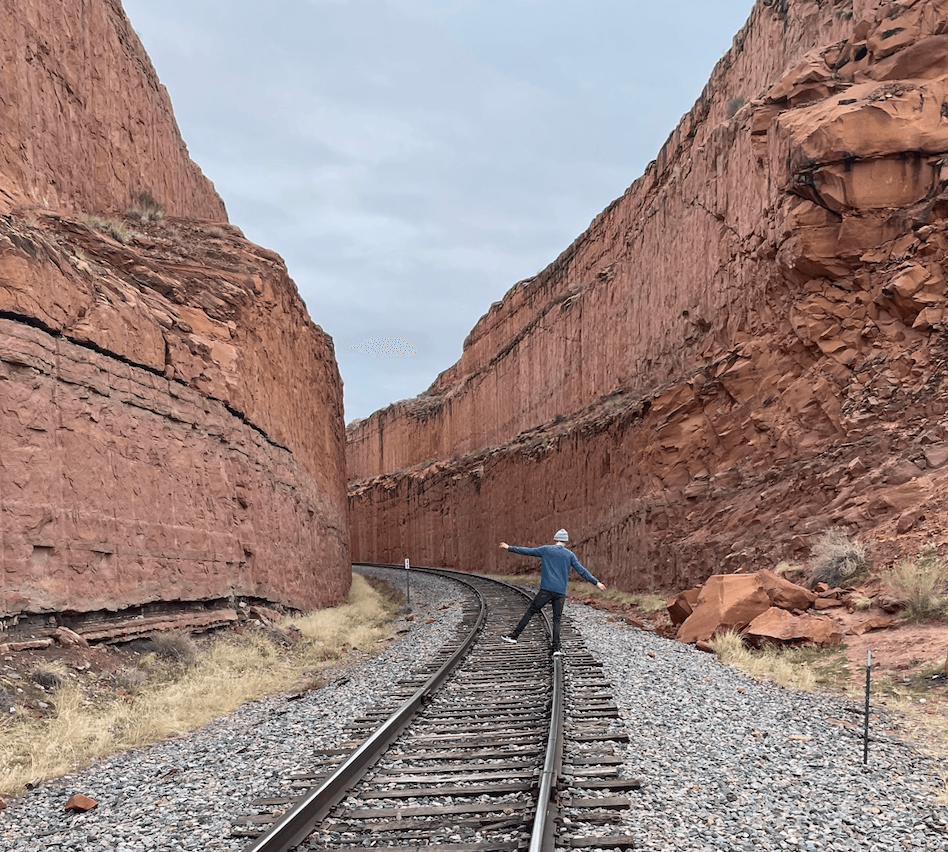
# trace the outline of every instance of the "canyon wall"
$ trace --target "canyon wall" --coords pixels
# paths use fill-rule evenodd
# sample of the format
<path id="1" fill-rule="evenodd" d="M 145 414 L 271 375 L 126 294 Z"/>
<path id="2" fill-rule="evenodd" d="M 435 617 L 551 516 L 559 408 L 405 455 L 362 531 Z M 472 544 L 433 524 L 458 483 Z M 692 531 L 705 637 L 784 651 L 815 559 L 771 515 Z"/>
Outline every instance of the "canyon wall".
<path id="1" fill-rule="evenodd" d="M 439 376 L 427 393 L 379 412 L 347 429 L 352 539 L 356 559 L 446 564 L 473 570 L 504 570 L 518 563 L 495 548 L 499 540 L 523 544 L 547 541 L 560 525 L 570 529 L 579 556 L 608 582 L 631 590 L 689 585 L 720 571 L 747 570 L 805 558 L 817 535 L 835 525 L 872 542 L 877 560 L 910 554 L 920 541 L 939 543 L 948 518 L 939 495 L 948 453 L 943 330 L 948 214 L 948 2 L 882 2 L 759 2 L 697 101 L 643 175 L 548 268 L 516 286 L 474 327 L 459 363 Z"/>
<path id="2" fill-rule="evenodd" d="M 117 0 L 71 0 L 16 4 L 3 1 L 8 20 L 0 39 L 5 60 L 0 76 L 3 134 L 0 144 L 0 617 L 124 610 L 155 602 L 217 601 L 242 597 L 305 609 L 344 601 L 350 581 L 341 384 L 331 339 L 312 321 L 280 257 L 248 241 L 229 223 L 217 192 L 186 155 L 165 93 Z"/>
<path id="3" fill-rule="evenodd" d="M 174 118 L 170 99 L 118 0 L 0 0 L 4 24 L 0 36 L 0 92 L 4 108 L 0 112 L 0 213 L 25 204 L 74 213 L 124 212 L 140 192 L 147 192 L 160 201 L 167 214 L 225 221 L 224 205 L 211 184 L 191 160 Z"/>

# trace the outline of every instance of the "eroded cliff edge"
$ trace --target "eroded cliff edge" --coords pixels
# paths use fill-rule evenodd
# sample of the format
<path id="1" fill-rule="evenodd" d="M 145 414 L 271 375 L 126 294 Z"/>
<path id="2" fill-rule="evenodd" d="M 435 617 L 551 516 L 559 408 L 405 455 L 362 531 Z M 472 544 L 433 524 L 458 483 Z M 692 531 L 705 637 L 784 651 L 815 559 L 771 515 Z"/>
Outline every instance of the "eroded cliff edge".
<path id="1" fill-rule="evenodd" d="M 837 524 L 875 541 L 880 560 L 912 549 L 917 540 L 941 537 L 948 515 L 942 495 L 948 456 L 944 362 L 945 257 L 948 250 L 948 2 L 875 2 L 759 2 L 697 101 L 644 174 L 545 271 L 517 285 L 474 327 L 459 363 L 441 375 L 425 395 L 392 406 L 347 429 L 354 558 L 454 565 L 475 570 L 498 570 L 497 541 L 540 542 L 562 525 L 572 530 L 577 549 L 607 582 L 631 589 L 690 585 L 715 572 L 765 567 L 806 554 L 814 535 Z"/>
<path id="2" fill-rule="evenodd" d="M 0 84 L 0 274 L 0 618 L 31 613 L 113 611 L 160 601 L 221 601 L 241 596 L 302 609 L 343 601 L 350 583 L 341 384 L 330 337 L 312 322 L 280 257 L 249 242 L 227 222 L 223 202 L 188 156 L 166 95 L 118 0 L 63 0 L 22 3 L 0 0 L 6 22 L 0 41 L 3 66 Z"/>

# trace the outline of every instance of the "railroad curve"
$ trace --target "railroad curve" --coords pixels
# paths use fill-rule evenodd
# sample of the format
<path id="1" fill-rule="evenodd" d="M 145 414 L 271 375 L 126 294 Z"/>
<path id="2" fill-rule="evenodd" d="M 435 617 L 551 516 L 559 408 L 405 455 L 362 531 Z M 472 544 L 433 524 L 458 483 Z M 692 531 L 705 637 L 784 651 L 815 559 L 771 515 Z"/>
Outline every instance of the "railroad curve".
<path id="1" fill-rule="evenodd" d="M 580 638 L 565 620 L 563 635 L 564 657 L 551 657 L 549 619 L 534 619 L 515 646 L 501 640 L 519 618 L 530 596 L 525 590 L 481 576 L 441 570 L 412 568 L 451 578 L 467 590 L 458 635 L 433 664 L 399 681 L 374 711 L 347 725 L 348 742 L 312 755 L 313 770 L 293 777 L 301 796 L 264 798 L 253 803 L 260 812 L 236 821 L 235 835 L 259 834 L 244 852 L 384 849 L 396 852 L 424 849 L 434 852 L 504 852 L 521 849 L 549 852 L 558 847 L 630 848 L 630 838 L 623 834 L 602 837 L 601 826 L 616 821 L 615 812 L 631 805 L 623 793 L 641 786 L 641 780 L 617 777 L 622 762 L 614 747 L 627 739 L 597 662 L 585 652 Z M 374 568 L 391 568 L 394 586 L 410 577 L 404 569 L 373 564 Z"/>

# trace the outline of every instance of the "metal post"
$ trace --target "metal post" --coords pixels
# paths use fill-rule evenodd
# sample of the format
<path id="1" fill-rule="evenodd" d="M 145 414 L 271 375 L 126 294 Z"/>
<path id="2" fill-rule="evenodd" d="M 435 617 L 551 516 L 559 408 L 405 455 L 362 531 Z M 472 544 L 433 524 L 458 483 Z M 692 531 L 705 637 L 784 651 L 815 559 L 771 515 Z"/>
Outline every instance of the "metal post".
<path id="1" fill-rule="evenodd" d="M 410 605 L 410 561 L 407 557 L 404 561 L 406 573 L 406 603 Z"/>
<path id="2" fill-rule="evenodd" d="M 864 765 L 868 763 L 869 733 L 870 715 L 870 693 L 871 671 L 871 650 L 867 650 L 867 654 L 865 692 L 864 744 L 863 755 L 863 759 Z"/>

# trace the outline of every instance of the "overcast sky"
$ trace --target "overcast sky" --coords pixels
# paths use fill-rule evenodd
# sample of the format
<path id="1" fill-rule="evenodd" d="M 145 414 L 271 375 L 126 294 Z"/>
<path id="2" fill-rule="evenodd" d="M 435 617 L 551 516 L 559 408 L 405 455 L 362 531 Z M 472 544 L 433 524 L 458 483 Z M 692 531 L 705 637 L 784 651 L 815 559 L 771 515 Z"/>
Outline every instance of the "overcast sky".
<path id="1" fill-rule="evenodd" d="M 282 255 L 313 319 L 333 337 L 345 389 L 345 421 L 366 416 L 391 402 L 419 394 L 460 357 L 464 338 L 494 300 L 556 258 L 598 213 L 640 176 L 701 90 L 753 6 L 752 0 L 678 0 L 674 3 L 619 0 L 122 0 L 170 96 L 189 152 L 223 197 L 230 218 L 250 239 Z"/>

